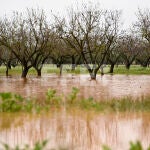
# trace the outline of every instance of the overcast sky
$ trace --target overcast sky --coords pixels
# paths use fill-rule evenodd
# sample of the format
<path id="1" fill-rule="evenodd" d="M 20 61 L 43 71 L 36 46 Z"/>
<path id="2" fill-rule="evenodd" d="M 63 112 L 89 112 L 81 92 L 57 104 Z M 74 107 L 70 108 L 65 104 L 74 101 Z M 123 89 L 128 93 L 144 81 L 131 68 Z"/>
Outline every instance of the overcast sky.
<path id="1" fill-rule="evenodd" d="M 54 13 L 58 12 L 62 13 L 66 11 L 66 8 L 72 5 L 74 5 L 78 2 L 79 4 L 83 2 L 88 2 L 89 0 L 0 0 L 0 16 L 2 16 L 6 14 L 10 14 L 10 13 L 15 10 L 20 11 L 26 10 L 24 9 L 28 7 L 31 8 L 35 8 L 39 7 L 44 9 L 47 13 L 51 13 L 51 9 Z M 150 0 L 90 0 L 90 1 L 94 3 L 99 2 L 102 8 L 111 9 L 116 9 L 123 10 L 123 13 L 122 18 L 124 22 L 124 26 L 127 27 L 133 22 L 136 20 L 135 12 L 136 12 L 138 8 L 144 9 L 145 8 L 149 8 L 150 10 Z"/>

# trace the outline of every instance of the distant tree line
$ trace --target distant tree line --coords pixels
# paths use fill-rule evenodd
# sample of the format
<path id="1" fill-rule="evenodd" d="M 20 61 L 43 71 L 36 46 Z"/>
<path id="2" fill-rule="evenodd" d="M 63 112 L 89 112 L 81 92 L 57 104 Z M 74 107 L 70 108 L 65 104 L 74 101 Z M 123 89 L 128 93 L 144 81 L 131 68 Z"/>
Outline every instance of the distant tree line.
<path id="1" fill-rule="evenodd" d="M 54 19 L 47 17 L 43 9 L 27 9 L 24 13 L 14 12 L 12 17 L 2 17 L 0 20 L 0 65 L 6 65 L 6 74 L 8 77 L 8 70 L 17 65 L 22 65 L 22 73 L 21 77 L 25 78 L 27 76 L 28 72 L 31 67 L 35 68 L 38 76 L 41 76 L 41 71 L 44 63 L 53 63 L 60 67 L 64 64 L 72 64 L 72 70 L 74 70 L 77 65 L 84 64 L 90 75 L 91 79 L 96 79 L 97 73 L 103 64 L 110 64 L 110 73 L 113 73 L 114 66 L 120 64 L 124 64 L 128 70 L 133 63 L 133 62 L 147 68 L 150 62 L 150 11 L 149 9 L 137 11 L 137 21 L 133 25 L 129 32 L 122 29 L 121 18 L 121 12 L 117 10 L 113 11 L 100 9 L 97 5 L 88 4 L 88 5 L 83 4 L 81 8 L 75 9 L 71 8 L 68 12 L 68 16 L 62 17 L 56 15 L 52 15 Z"/>

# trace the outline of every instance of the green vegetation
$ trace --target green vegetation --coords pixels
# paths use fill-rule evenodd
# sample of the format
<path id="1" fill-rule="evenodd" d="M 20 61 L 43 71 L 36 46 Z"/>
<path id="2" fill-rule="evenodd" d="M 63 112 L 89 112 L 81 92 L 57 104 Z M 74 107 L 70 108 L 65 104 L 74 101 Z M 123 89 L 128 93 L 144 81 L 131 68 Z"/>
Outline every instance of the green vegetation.
<path id="1" fill-rule="evenodd" d="M 19 146 L 16 146 L 16 147 L 12 149 L 9 145 L 5 144 L 3 144 L 4 149 L 2 150 L 45 150 L 45 148 L 48 142 L 49 141 L 45 140 L 42 142 L 37 142 L 32 149 L 28 146 L 30 145 L 25 145 L 24 148 L 19 148 Z M 138 141 L 136 143 L 130 142 L 130 146 L 129 150 L 144 150 L 141 143 Z M 110 150 L 112 149 L 105 145 L 101 148 L 104 150 Z M 61 148 L 55 149 L 56 148 L 50 150 L 70 150 L 67 148 Z M 149 148 L 146 149 L 149 150 L 150 150 L 150 146 Z"/>
<path id="2" fill-rule="evenodd" d="M 71 65 L 64 65 L 63 70 L 63 74 L 70 73 L 78 74 L 82 73 L 80 74 L 88 73 L 88 70 L 87 72 L 86 68 L 78 66 L 73 72 L 71 69 Z M 43 70 L 42 68 L 42 73 L 50 74 L 52 73 L 59 74 L 60 72 L 59 68 L 56 67 L 56 65 L 52 65 L 52 64 L 50 65 L 44 65 Z M 21 70 L 22 70 L 21 66 L 17 66 L 9 70 L 9 75 L 19 75 L 21 74 Z M 5 76 L 6 67 L 4 66 L 0 66 L 0 75 L 4 75 Z M 28 75 L 36 75 L 36 70 L 33 68 L 32 67 L 29 71 Z"/>
<path id="3" fill-rule="evenodd" d="M 52 108 L 56 108 L 65 107 L 68 109 L 73 108 L 79 108 L 85 110 L 92 110 L 104 112 L 108 111 L 112 112 L 137 111 L 150 111 L 150 97 L 142 97 L 138 99 L 134 99 L 130 97 L 124 97 L 126 98 L 108 100 L 98 101 L 94 100 L 92 97 L 87 99 L 81 99 L 77 98 L 77 94 L 79 93 L 79 89 L 78 89 L 74 87 L 71 93 L 66 96 L 61 95 L 57 95 L 56 91 L 52 89 L 50 89 L 47 91 L 45 100 L 41 101 L 39 101 L 35 99 L 24 98 L 19 95 L 14 94 L 10 93 L 0 93 L 0 112 L 16 112 L 20 111 L 31 112 L 39 112 L 42 110 L 47 110 L 47 111 Z"/>
<path id="4" fill-rule="evenodd" d="M 136 75 L 140 75 L 144 74 L 146 75 L 150 75 L 150 67 L 142 67 L 138 65 L 132 65 L 129 70 L 124 67 L 126 66 L 122 65 L 117 66 L 119 67 L 116 66 L 114 69 L 114 74 L 119 74 Z M 67 73 L 74 74 L 88 74 L 88 72 L 85 67 L 77 66 L 75 70 L 71 70 L 71 65 L 64 65 L 62 74 L 69 74 Z M 42 68 L 42 73 L 47 74 L 56 73 L 54 74 L 59 74 L 60 72 L 59 68 L 56 67 L 56 65 L 44 65 L 43 70 Z M 16 66 L 16 67 L 9 70 L 9 75 L 19 75 L 21 74 L 21 70 L 22 70 L 21 66 Z M 5 75 L 5 73 L 6 67 L 4 66 L 0 66 L 0 75 Z M 32 75 L 36 76 L 36 70 L 33 68 L 32 67 L 29 71 L 28 75 Z M 105 74 L 109 74 L 109 70 L 110 66 L 108 66 L 104 68 L 104 72 Z M 97 73 L 100 74 L 100 71 Z"/>
<path id="5" fill-rule="evenodd" d="M 125 97 L 127 98 L 117 99 L 107 100 L 101 101 L 99 102 L 92 99 L 92 98 L 80 100 L 79 101 L 75 101 L 75 105 L 82 109 L 90 110 L 103 111 L 113 111 L 117 112 L 120 111 L 118 112 L 131 111 L 150 111 L 150 98 L 145 98 L 141 100 L 137 99 L 138 100 L 135 100 L 130 97 Z"/>
<path id="6" fill-rule="evenodd" d="M 142 145 L 138 140 L 136 143 L 130 142 L 130 146 L 129 150 L 144 150 L 143 146 Z M 103 150 L 110 150 L 112 149 L 107 146 L 103 146 Z M 150 147 L 149 147 L 145 150 L 150 150 Z"/>
<path id="7" fill-rule="evenodd" d="M 142 10 L 138 9 L 137 16 L 137 21 L 135 22 L 131 32 L 127 32 L 121 28 L 121 10 L 104 10 L 100 8 L 98 4 L 85 3 L 80 7 L 75 5 L 76 9 L 70 8 L 68 12 L 65 16 L 62 16 L 51 14 L 56 17 L 49 19 L 44 10 L 39 8 L 35 9 L 28 9 L 24 12 L 18 12 L 12 13 L 12 17 L 8 18 L 7 16 L 0 18 L 0 65 L 3 65 L 7 68 L 3 70 L 8 77 L 10 69 L 15 66 L 20 65 L 22 69 L 18 71 L 22 78 L 27 78 L 28 73 L 35 74 L 40 77 L 44 64 L 56 64 L 58 68 L 48 69 L 47 73 L 62 73 L 62 65 L 70 64 L 70 68 L 64 71 L 68 73 L 75 73 L 77 74 L 88 73 L 92 80 L 96 80 L 96 76 L 101 72 L 99 70 L 103 68 L 105 63 L 110 66 L 105 73 L 110 73 L 125 74 L 150 74 L 149 68 L 150 60 L 150 47 L 149 49 L 150 41 L 150 9 Z M 133 64 L 137 64 L 149 69 L 135 69 L 128 71 Z M 124 64 L 125 68 L 113 69 L 118 64 Z M 84 64 L 84 68 L 74 69 L 77 64 Z"/>
<path id="8" fill-rule="evenodd" d="M 22 70 L 21 66 L 17 66 L 11 69 L 9 69 L 9 75 L 20 75 L 22 71 Z M 5 75 L 6 67 L 4 66 L 0 66 L 0 75 Z M 29 71 L 29 75 L 36 75 L 36 70 L 33 68 L 32 67 Z"/>
<path id="9" fill-rule="evenodd" d="M 130 69 L 129 70 L 124 67 L 126 66 L 120 65 L 119 66 L 114 68 L 114 74 L 128 74 L 139 75 L 146 74 L 150 74 L 150 67 L 142 67 L 138 65 L 132 65 Z"/>
<path id="10" fill-rule="evenodd" d="M 25 145 L 24 148 L 20 148 L 19 146 L 14 147 L 16 148 L 12 148 L 7 144 L 2 144 L 4 148 L 3 150 L 30 150 L 32 149 L 28 146 L 30 145 Z M 45 141 L 35 143 L 34 148 L 33 146 L 32 150 L 44 150 L 45 147 L 48 141 L 47 140 L 43 140 Z"/>
<path id="11" fill-rule="evenodd" d="M 10 93 L 0 93 L 0 112 L 14 112 L 23 111 L 27 111 L 29 112 L 35 108 L 36 108 L 40 105 L 36 104 L 35 105 L 35 100 L 26 99 L 19 95 L 14 94 Z"/>

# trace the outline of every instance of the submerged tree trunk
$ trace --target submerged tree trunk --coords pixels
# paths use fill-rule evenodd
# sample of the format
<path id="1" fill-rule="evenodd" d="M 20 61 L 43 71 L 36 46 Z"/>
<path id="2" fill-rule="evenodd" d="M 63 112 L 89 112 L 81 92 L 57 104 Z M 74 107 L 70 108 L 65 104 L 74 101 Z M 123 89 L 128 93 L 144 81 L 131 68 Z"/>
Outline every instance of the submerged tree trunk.
<path id="1" fill-rule="evenodd" d="M 98 69 L 89 70 L 91 69 L 88 70 L 91 78 L 91 80 L 96 80 L 96 76 L 98 71 Z"/>
<path id="2" fill-rule="evenodd" d="M 8 78 L 8 73 L 9 69 L 7 65 L 6 67 L 6 75 Z"/>
<path id="3" fill-rule="evenodd" d="M 104 75 L 104 69 L 102 65 L 100 68 L 101 75 Z"/>
<path id="4" fill-rule="evenodd" d="M 41 69 L 36 69 L 37 73 L 37 76 L 40 77 L 41 77 Z"/>
<path id="5" fill-rule="evenodd" d="M 63 65 L 61 64 L 59 68 L 60 70 L 60 77 L 62 74 Z"/>
<path id="6" fill-rule="evenodd" d="M 24 78 L 26 78 L 27 74 L 29 69 L 25 67 L 26 68 L 23 68 L 21 77 Z"/>
<path id="7" fill-rule="evenodd" d="M 90 73 L 91 80 L 96 80 L 96 75 L 93 71 L 92 73 Z"/>
<path id="8" fill-rule="evenodd" d="M 8 71 L 9 73 L 9 69 L 11 69 L 11 61 L 9 61 L 5 64 L 6 66 L 6 76 L 8 77 L 9 76 Z"/>
<path id="9" fill-rule="evenodd" d="M 116 66 L 112 63 L 110 67 L 110 73 L 113 73 L 114 71 L 114 66 Z"/>

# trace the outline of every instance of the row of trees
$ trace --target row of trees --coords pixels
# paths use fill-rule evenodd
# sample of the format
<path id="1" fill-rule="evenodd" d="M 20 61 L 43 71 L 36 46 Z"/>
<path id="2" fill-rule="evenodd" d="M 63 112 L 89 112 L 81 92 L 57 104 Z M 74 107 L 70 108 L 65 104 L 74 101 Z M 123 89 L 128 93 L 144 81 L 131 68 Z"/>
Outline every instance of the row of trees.
<path id="1" fill-rule="evenodd" d="M 70 9 L 67 17 L 60 17 L 53 14 L 54 21 L 50 20 L 48 21 L 44 11 L 40 9 L 27 9 L 27 11 L 23 13 L 14 12 L 12 18 L 6 17 L 0 19 L 0 64 L 4 64 L 6 67 L 6 75 L 8 75 L 8 69 L 19 64 L 22 66 L 22 78 L 26 77 L 29 70 L 32 66 L 36 69 L 38 76 L 41 76 L 41 71 L 43 64 L 48 62 L 55 63 L 59 68 L 63 63 L 68 63 L 72 64 L 72 69 L 74 69 L 77 64 L 83 63 L 87 69 L 92 79 L 96 79 L 96 75 L 98 71 L 103 64 L 110 64 L 110 72 L 113 73 L 114 66 L 121 63 L 125 64 L 127 69 L 129 69 L 131 64 L 135 62 L 142 65 L 144 67 L 148 66 L 150 59 L 150 11 L 148 10 L 143 11 L 139 10 L 137 14 L 138 21 L 134 25 L 130 33 L 121 29 L 121 20 L 120 22 L 121 12 L 116 10 L 115 11 L 101 10 L 97 6 L 89 4 L 91 5 L 83 5 L 81 9 Z"/>

